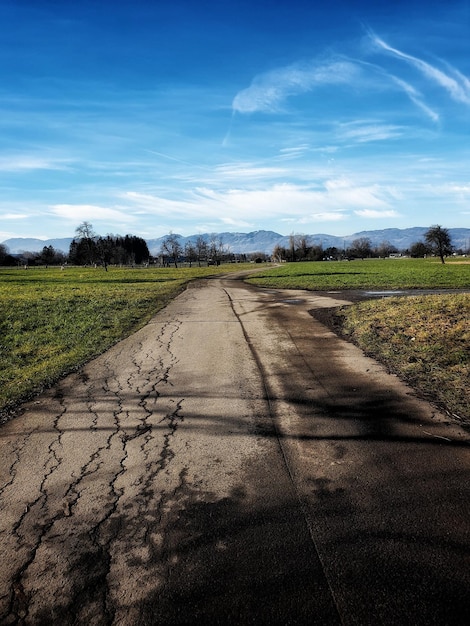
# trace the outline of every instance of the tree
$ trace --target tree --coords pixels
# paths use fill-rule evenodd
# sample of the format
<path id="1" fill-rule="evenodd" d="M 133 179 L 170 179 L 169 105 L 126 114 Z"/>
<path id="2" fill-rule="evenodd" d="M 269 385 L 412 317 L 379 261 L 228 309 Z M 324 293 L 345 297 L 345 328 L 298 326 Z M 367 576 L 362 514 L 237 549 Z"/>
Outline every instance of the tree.
<path id="1" fill-rule="evenodd" d="M 9 252 L 9 251 L 8 247 L 4 244 L 0 244 L 0 265 L 3 266 L 12 266 L 17 264 L 18 263 L 18 259 L 12 256 Z"/>
<path id="2" fill-rule="evenodd" d="M 306 260 L 309 254 L 309 246 L 308 241 L 306 236 L 301 234 L 297 236 L 296 246 L 297 260 Z"/>
<path id="3" fill-rule="evenodd" d="M 109 234 L 105 237 L 97 236 L 88 222 L 85 222 L 75 230 L 80 237 L 73 239 L 70 246 L 69 255 L 69 262 L 79 265 L 94 263 L 100 263 L 106 270 L 109 264 L 137 264 L 148 263 L 150 255 L 147 244 L 144 239 L 133 235 L 120 236 Z"/>
<path id="4" fill-rule="evenodd" d="M 2 265 L 5 263 L 5 259 L 6 259 L 9 253 L 7 246 L 3 244 L 0 244 L 0 265 Z"/>
<path id="5" fill-rule="evenodd" d="M 202 235 L 199 235 L 196 240 L 195 246 L 196 252 L 196 256 L 198 263 L 199 267 L 201 267 L 201 261 L 207 260 L 208 246 L 206 241 Z"/>
<path id="6" fill-rule="evenodd" d="M 127 254 L 127 262 L 135 263 L 139 265 L 148 262 L 150 255 L 146 241 L 143 238 L 131 235 L 126 235 L 125 238 L 120 237 L 116 238 L 119 246 L 123 247 Z"/>
<path id="7" fill-rule="evenodd" d="M 323 252 L 323 259 L 326 260 L 340 260 L 342 257 L 342 251 L 340 251 L 337 247 L 333 246 L 326 248 Z"/>
<path id="8" fill-rule="evenodd" d="M 413 243 L 410 247 L 409 251 L 411 258 L 423 258 L 427 256 L 430 252 L 430 248 L 423 242 L 418 242 Z"/>
<path id="9" fill-rule="evenodd" d="M 434 225 L 429 228 L 425 235 L 425 239 L 432 251 L 440 257 L 442 264 L 445 264 L 445 256 L 451 254 L 452 250 L 451 238 L 447 229 L 443 228 L 439 225 Z"/>
<path id="10" fill-rule="evenodd" d="M 94 262 L 98 255 L 97 253 L 95 241 L 90 239 L 76 239 L 74 238 L 70 244 L 69 253 L 69 261 L 71 264 L 82 265 L 86 265 Z"/>
<path id="11" fill-rule="evenodd" d="M 65 255 L 60 251 L 55 250 L 51 244 L 50 246 L 44 246 L 41 252 L 38 256 L 38 261 L 43 264 L 46 265 L 62 264 L 65 260 Z"/>
<path id="12" fill-rule="evenodd" d="M 77 227 L 76 230 L 77 237 L 82 244 L 80 252 L 85 255 L 86 262 L 91 264 L 95 262 L 97 256 L 96 239 L 96 235 L 93 230 L 91 223 L 85 221 Z"/>
<path id="13" fill-rule="evenodd" d="M 353 241 L 348 251 L 352 257 L 359 258 L 363 259 L 371 256 L 372 251 L 371 246 L 371 240 L 366 237 L 362 237 Z"/>
<path id="14" fill-rule="evenodd" d="M 192 263 L 197 260 L 198 260 L 198 256 L 197 251 L 192 241 L 188 240 L 185 245 L 185 255 L 187 259 L 189 262 L 190 267 L 192 267 Z"/>
<path id="15" fill-rule="evenodd" d="M 289 236 L 289 245 L 290 259 L 293 263 L 294 262 L 296 258 L 296 248 L 297 238 L 293 232 Z"/>
<path id="16" fill-rule="evenodd" d="M 397 247 L 390 243 L 389 241 L 385 240 L 378 245 L 374 251 L 377 256 L 381 258 L 386 258 L 392 254 L 396 254 L 399 252 Z"/>
<path id="17" fill-rule="evenodd" d="M 272 257 L 275 262 L 280 262 L 284 260 L 286 260 L 287 255 L 286 253 L 286 249 L 278 244 L 276 244 L 274 248 L 272 253 Z"/>
<path id="18" fill-rule="evenodd" d="M 181 255 L 182 251 L 182 246 L 179 240 L 181 235 L 171 233 L 165 237 L 162 243 L 162 254 L 172 258 L 176 269 L 178 266 L 178 260 Z"/>
<path id="19" fill-rule="evenodd" d="M 218 266 L 221 262 L 224 252 L 224 246 L 223 242 L 222 237 L 212 233 L 209 244 L 209 255 L 213 263 Z"/>

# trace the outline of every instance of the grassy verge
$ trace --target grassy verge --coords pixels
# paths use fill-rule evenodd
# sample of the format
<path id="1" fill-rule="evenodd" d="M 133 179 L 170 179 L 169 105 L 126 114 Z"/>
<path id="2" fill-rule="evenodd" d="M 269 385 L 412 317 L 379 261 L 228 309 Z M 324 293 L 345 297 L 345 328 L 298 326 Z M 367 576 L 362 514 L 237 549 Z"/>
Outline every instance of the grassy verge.
<path id="1" fill-rule="evenodd" d="M 8 414 L 15 406 L 116 343 L 142 326 L 184 288 L 187 281 L 219 273 L 244 269 L 240 264 L 227 266 L 184 269 L 167 268 L 126 269 L 110 268 L 108 272 L 92 268 L 68 268 L 63 272 L 59 268 L 17 269 L 0 269 L 0 417 Z"/>
<path id="2" fill-rule="evenodd" d="M 414 296 L 402 298 L 391 298 L 362 302 L 349 307 L 343 307 L 334 314 L 334 322 L 342 335 L 352 341 L 367 353 L 383 363 L 393 372 L 412 386 L 423 396 L 435 403 L 455 418 L 466 424 L 470 424 L 470 294 L 449 295 Z"/>

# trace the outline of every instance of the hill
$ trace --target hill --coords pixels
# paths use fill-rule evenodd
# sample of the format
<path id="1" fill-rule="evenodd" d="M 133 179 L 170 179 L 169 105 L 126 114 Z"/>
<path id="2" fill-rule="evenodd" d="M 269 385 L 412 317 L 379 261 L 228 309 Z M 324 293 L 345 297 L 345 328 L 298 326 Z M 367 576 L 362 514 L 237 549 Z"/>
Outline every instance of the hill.
<path id="1" fill-rule="evenodd" d="M 424 240 L 424 235 L 429 227 L 415 227 L 406 229 L 389 228 L 381 230 L 363 231 L 341 237 L 322 233 L 306 235 L 311 243 L 320 245 L 324 248 L 335 247 L 341 249 L 346 248 L 356 239 L 364 237 L 370 239 L 373 246 L 377 246 L 386 241 L 401 250 L 409 248 L 413 243 Z M 247 233 L 240 233 L 226 232 L 214 234 L 193 235 L 180 238 L 183 246 L 189 241 L 194 243 L 200 235 L 208 241 L 214 236 L 222 241 L 225 247 L 234 253 L 245 254 L 260 252 L 270 255 L 277 244 L 284 247 L 289 247 L 289 237 L 272 231 L 259 230 Z M 45 240 L 32 238 L 11 238 L 2 242 L 8 249 L 11 254 L 18 254 L 22 252 L 40 252 L 44 246 L 51 246 L 60 251 L 68 252 L 72 238 L 52 239 Z M 453 245 L 458 248 L 468 249 L 470 245 L 470 228 L 449 228 L 449 232 L 451 236 Z M 158 255 L 164 237 L 146 240 L 151 255 Z"/>
<path id="2" fill-rule="evenodd" d="M 41 252 L 45 246 L 51 246 L 55 249 L 67 253 L 69 252 L 70 245 L 72 238 L 47 239 L 47 240 L 32 238 L 11 238 L 1 242 L 7 247 L 10 254 L 19 254 L 25 252 Z"/>

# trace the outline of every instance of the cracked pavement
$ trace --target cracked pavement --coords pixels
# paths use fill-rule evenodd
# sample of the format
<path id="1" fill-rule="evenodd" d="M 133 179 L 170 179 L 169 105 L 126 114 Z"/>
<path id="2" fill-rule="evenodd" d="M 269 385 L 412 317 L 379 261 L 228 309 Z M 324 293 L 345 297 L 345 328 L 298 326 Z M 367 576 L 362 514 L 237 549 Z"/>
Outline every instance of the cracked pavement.
<path id="1" fill-rule="evenodd" d="M 196 282 L 152 319 L 148 325 L 23 407 L 21 414 L 0 428 L 0 624 L 66 624 L 109 625 L 212 623 L 355 624 L 464 624 L 470 608 L 470 436 L 353 346 L 341 340 L 311 316 L 311 310 L 343 303 L 324 294 L 256 289 L 231 276 Z"/>

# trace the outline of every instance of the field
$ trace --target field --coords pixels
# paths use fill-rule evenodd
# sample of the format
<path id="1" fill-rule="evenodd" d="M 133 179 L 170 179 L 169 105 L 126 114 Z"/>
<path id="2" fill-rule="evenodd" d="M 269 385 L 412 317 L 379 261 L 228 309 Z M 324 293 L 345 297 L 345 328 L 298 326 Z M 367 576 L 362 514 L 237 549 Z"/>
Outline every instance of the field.
<path id="1" fill-rule="evenodd" d="M 132 269 L 110 268 L 108 272 L 98 268 L 0 269 L 0 417 L 5 418 L 17 404 L 29 398 L 142 326 L 191 280 L 217 273 L 242 270 L 248 267 L 237 264 L 206 268 L 154 268 Z M 333 322 L 339 332 L 377 358 L 458 419 L 469 420 L 470 294 L 439 296 L 416 296 L 364 302 L 335 312 Z M 434 260 L 383 260 L 286 264 L 280 267 L 263 269 L 248 281 L 270 288 L 296 288 L 316 290 L 368 289 L 375 290 L 427 288 L 470 289 L 470 264 L 463 262 L 449 262 L 444 265 Z"/>
<path id="2" fill-rule="evenodd" d="M 380 361 L 416 389 L 420 394 L 438 405 L 456 420 L 470 425 L 470 293 L 397 297 L 366 301 L 333 311 L 327 320 L 338 333 L 355 343 L 367 353 Z M 443 265 L 435 260 L 388 259 L 368 261 L 307 263 L 290 264 L 258 274 L 249 281 L 270 288 L 289 288 L 317 290 L 388 290 L 421 289 L 465 289 L 470 292 L 470 263 L 460 259 Z"/>
<path id="3" fill-rule="evenodd" d="M 68 268 L 63 271 L 59 268 L 0 269 L 0 418 L 4 418 L 15 405 L 33 395 L 65 374 L 70 372 L 142 326 L 192 279 L 229 271 L 238 271 L 245 266 L 232 264 L 218 267 L 120 269 L 111 267 L 107 273 L 102 268 Z"/>
<path id="4" fill-rule="evenodd" d="M 316 290 L 368 289 L 384 289 L 447 288 L 470 289 L 470 264 L 460 260 L 445 263 L 444 265 L 435 259 L 404 259 L 374 259 L 362 261 L 318 262 L 289 263 L 263 272 L 250 279 L 249 282 L 271 288 L 290 288 Z"/>

